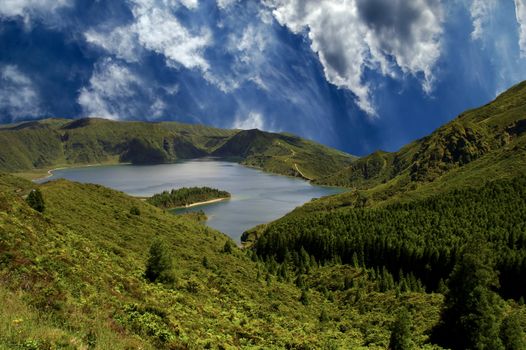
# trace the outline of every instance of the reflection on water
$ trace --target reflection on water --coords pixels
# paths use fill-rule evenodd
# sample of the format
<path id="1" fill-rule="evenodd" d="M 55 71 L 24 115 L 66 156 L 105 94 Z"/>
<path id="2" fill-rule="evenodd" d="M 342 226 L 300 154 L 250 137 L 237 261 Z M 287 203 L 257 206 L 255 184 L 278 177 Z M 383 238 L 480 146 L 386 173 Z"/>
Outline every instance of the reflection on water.
<path id="1" fill-rule="evenodd" d="M 298 206 L 312 199 L 340 192 L 340 189 L 314 186 L 300 179 L 270 174 L 257 170 L 244 167 L 236 163 L 209 159 L 200 159 L 169 164 L 146 166 L 122 165 L 76 168 L 56 170 L 50 178 L 45 179 L 45 181 L 62 178 L 80 182 L 99 184 L 137 196 L 148 196 L 174 188 L 196 186 L 207 186 L 230 192 L 233 196 L 230 200 L 187 209 L 189 211 L 203 210 L 209 218 L 207 224 L 229 235 L 235 240 L 239 240 L 241 233 L 251 227 L 277 219 Z"/>

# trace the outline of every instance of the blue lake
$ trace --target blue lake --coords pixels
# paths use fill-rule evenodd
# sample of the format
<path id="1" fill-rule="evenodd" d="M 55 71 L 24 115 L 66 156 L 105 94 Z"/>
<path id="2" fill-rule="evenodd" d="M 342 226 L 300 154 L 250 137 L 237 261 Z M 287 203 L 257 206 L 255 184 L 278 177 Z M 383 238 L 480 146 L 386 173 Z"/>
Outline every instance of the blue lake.
<path id="1" fill-rule="evenodd" d="M 136 196 L 150 196 L 156 193 L 175 188 L 197 186 L 207 186 L 230 192 L 233 196 L 230 200 L 184 209 L 184 211 L 192 211 L 203 210 L 208 217 L 207 225 L 227 234 L 238 241 L 244 231 L 257 225 L 275 220 L 311 199 L 342 192 L 339 188 L 315 186 L 301 179 L 271 174 L 245 167 L 236 163 L 210 159 L 198 159 L 169 164 L 145 166 L 126 165 L 99 166 L 54 170 L 52 176 L 39 182 L 63 178 L 78 182 L 98 184 Z"/>

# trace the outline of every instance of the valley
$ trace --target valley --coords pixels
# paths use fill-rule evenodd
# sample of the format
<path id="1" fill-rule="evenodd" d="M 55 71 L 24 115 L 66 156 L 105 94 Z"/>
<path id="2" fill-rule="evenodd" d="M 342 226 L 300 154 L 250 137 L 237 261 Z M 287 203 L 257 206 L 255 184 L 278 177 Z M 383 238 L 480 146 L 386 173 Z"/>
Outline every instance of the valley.
<path id="1" fill-rule="evenodd" d="M 510 88 L 487 105 L 465 112 L 436 131 L 392 153 L 379 151 L 360 159 L 288 134 L 218 129 L 174 123 L 125 123 L 94 119 L 67 120 L 54 119 L 1 127 L 0 181 L 0 295 L 9 302 L 0 305 L 0 349 L 52 348 L 245 349 L 524 349 L 526 345 L 526 284 L 526 82 Z M 136 198 L 186 186 L 208 186 L 230 192 L 231 200 L 200 207 L 210 219 L 205 226 L 197 215 L 177 215 Z M 107 163 L 132 163 L 57 170 L 41 185 L 15 175 L 65 165 Z M 37 206 L 26 198 L 37 192 L 44 202 Z M 255 201 L 243 201 L 251 192 Z"/>

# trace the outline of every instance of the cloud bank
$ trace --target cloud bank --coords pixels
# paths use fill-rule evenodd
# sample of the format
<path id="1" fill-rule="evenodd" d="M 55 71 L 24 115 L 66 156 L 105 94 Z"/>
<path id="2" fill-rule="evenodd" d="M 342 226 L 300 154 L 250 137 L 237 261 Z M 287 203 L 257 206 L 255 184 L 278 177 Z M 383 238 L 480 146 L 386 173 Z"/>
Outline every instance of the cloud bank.
<path id="1" fill-rule="evenodd" d="M 19 70 L 17 66 L 13 65 L 0 66 L 0 113 L 9 113 L 14 121 L 22 119 L 29 119 L 41 117 L 43 112 L 39 95 L 30 78 Z"/>
<path id="2" fill-rule="evenodd" d="M 519 44 L 521 52 L 521 57 L 526 57 L 526 0 L 514 0 L 515 4 L 516 14 L 517 21 L 519 26 L 518 28 L 519 34 Z"/>
<path id="3" fill-rule="evenodd" d="M 318 54 L 328 81 L 340 87 L 347 88 L 357 96 L 359 106 L 370 115 L 376 114 L 371 95 L 371 87 L 365 78 L 366 71 L 371 70 L 385 76 L 396 77 L 400 72 L 416 76 L 422 75 L 422 86 L 427 93 L 431 92 L 434 78 L 433 69 L 441 54 L 442 8 L 438 1 L 430 0 L 350 0 L 346 1 L 334 0 L 275 0 L 266 3 L 273 8 L 273 14 L 278 22 L 298 34 L 306 32 L 311 42 L 311 49 Z"/>

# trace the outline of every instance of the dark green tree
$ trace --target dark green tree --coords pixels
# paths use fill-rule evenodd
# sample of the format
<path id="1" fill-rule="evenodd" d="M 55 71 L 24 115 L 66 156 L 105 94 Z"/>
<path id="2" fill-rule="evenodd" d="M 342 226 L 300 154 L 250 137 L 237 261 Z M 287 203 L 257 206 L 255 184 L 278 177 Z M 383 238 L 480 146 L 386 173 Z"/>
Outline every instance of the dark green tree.
<path id="1" fill-rule="evenodd" d="M 441 321 L 434 335 L 435 341 L 452 349 L 486 349 L 499 350 L 504 348 L 499 336 L 503 301 L 492 289 L 498 287 L 498 276 L 494 268 L 494 258 L 486 243 L 480 238 L 476 238 L 465 246 L 457 263 L 448 281 L 448 290 L 445 296 L 444 307 L 441 317 Z"/>
<path id="2" fill-rule="evenodd" d="M 149 257 L 147 262 L 145 275 L 147 279 L 153 282 L 173 282 L 174 278 L 173 273 L 174 264 L 173 266 L 173 257 L 168 247 L 163 241 L 159 240 L 155 240 L 152 244 L 150 248 Z"/>
<path id="3" fill-rule="evenodd" d="M 322 310 L 319 317 L 319 321 L 323 323 L 324 322 L 328 322 L 330 320 L 330 316 L 329 315 L 325 309 L 322 309 Z"/>
<path id="4" fill-rule="evenodd" d="M 526 350 L 526 344 L 525 335 L 520 323 L 520 321 L 517 313 L 513 313 L 504 319 L 501 327 L 500 334 L 501 339 L 506 350 Z"/>
<path id="5" fill-rule="evenodd" d="M 406 308 L 402 308 L 399 313 L 392 327 L 389 345 L 389 350 L 408 350 L 413 348 L 413 344 L 411 338 L 411 316 L 409 312 Z"/>
<path id="6" fill-rule="evenodd" d="M 130 213 L 131 215 L 140 216 L 141 214 L 140 209 L 137 207 L 135 206 L 130 209 Z"/>
<path id="7" fill-rule="evenodd" d="M 230 240 L 226 240 L 225 245 L 224 244 L 222 252 L 227 254 L 231 254 L 233 250 L 231 241 Z"/>
<path id="8" fill-rule="evenodd" d="M 205 255 L 202 260 L 202 263 L 203 267 L 208 268 L 209 268 L 210 264 L 207 257 Z"/>
<path id="9" fill-rule="evenodd" d="M 309 299 L 307 290 L 303 289 L 299 301 L 304 305 L 308 305 L 309 303 Z"/>
<path id="10" fill-rule="evenodd" d="M 26 201 L 30 207 L 39 212 L 43 213 L 45 209 L 45 205 L 43 197 L 41 192 L 39 189 L 35 189 L 30 192 L 26 199 Z"/>

